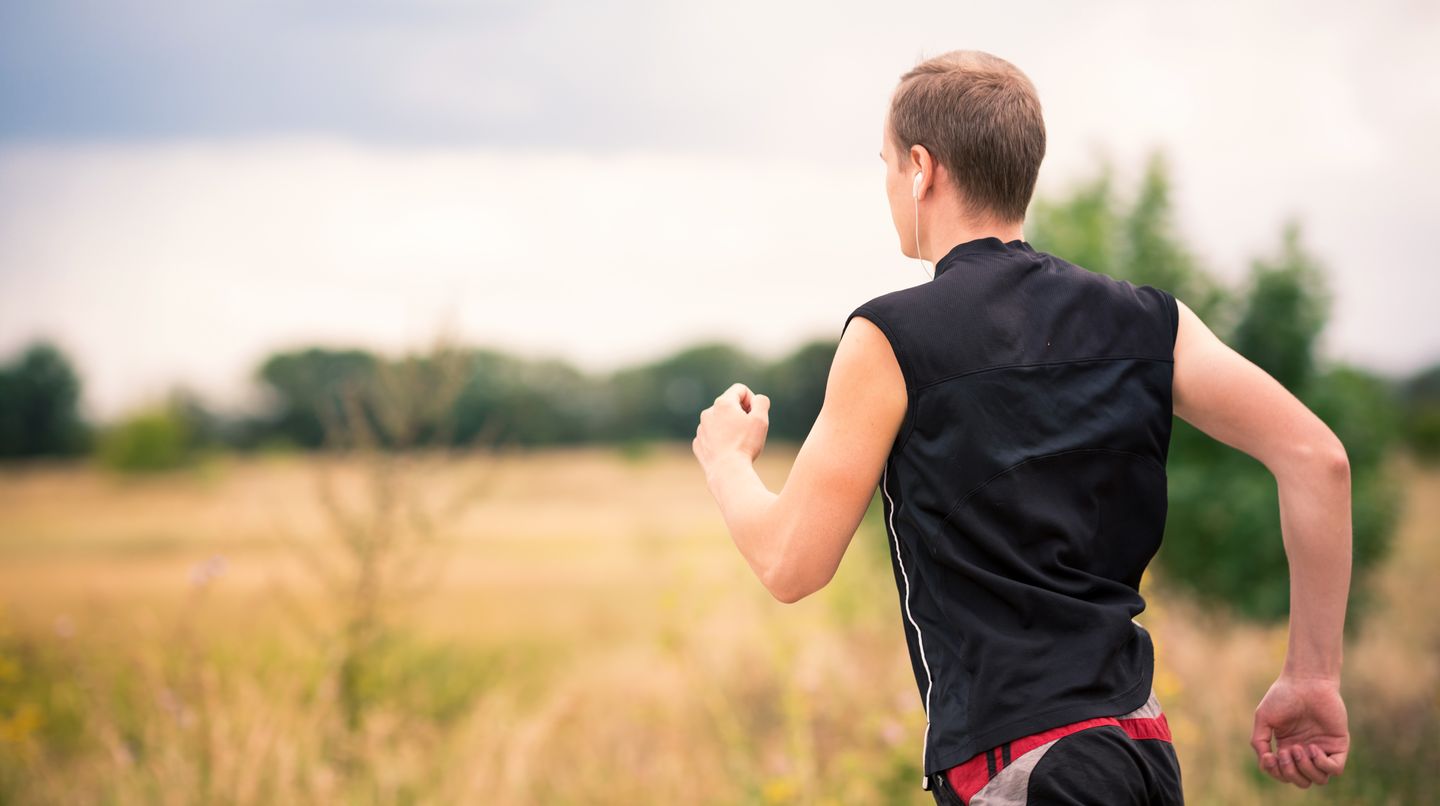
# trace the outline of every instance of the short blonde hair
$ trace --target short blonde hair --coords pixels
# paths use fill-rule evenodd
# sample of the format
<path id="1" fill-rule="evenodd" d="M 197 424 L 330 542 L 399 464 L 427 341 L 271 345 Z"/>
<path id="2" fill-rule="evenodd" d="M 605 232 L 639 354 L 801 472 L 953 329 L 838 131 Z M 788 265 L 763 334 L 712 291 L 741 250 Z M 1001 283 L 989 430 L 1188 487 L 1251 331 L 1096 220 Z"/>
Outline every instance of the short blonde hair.
<path id="1" fill-rule="evenodd" d="M 893 94 L 889 113 L 890 136 L 903 162 L 912 145 L 922 144 L 939 163 L 944 165 L 967 200 L 965 213 L 976 220 L 995 218 L 1002 224 L 1023 221 L 1032 196 L 1047 143 L 1041 107 L 1035 88 L 1027 76 L 1010 62 L 980 50 L 955 50 L 927 59 L 903 74 Z"/>

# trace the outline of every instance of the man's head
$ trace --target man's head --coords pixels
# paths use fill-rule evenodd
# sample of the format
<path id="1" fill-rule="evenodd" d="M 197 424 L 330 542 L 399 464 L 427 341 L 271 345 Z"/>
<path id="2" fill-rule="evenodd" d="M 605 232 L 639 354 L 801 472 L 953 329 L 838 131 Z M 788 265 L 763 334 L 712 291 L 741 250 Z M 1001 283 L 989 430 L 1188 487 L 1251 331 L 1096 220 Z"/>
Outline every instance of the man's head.
<path id="1" fill-rule="evenodd" d="M 943 230 L 956 226 L 964 233 L 1013 230 L 1024 220 L 1045 152 L 1046 136 L 1039 98 L 1028 77 L 1008 61 L 978 50 L 956 50 L 925 60 L 901 76 L 892 96 L 883 128 L 881 153 L 887 164 L 887 195 L 904 254 L 919 257 L 914 237 L 915 213 L 912 191 L 916 172 L 923 172 L 920 200 L 934 211 L 921 211 L 922 220 L 945 245 Z M 932 238 L 921 236 L 928 245 Z"/>

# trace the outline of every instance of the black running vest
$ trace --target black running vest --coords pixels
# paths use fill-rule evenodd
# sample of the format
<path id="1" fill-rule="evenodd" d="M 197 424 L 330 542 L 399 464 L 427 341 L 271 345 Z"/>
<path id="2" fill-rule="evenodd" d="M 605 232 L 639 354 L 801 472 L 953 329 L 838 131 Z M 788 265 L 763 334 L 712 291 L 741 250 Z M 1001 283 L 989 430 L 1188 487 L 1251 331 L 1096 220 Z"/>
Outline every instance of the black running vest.
<path id="1" fill-rule="evenodd" d="M 927 717 L 921 765 L 927 777 L 1004 742 L 1069 722 L 1130 712 L 1146 703 L 1152 687 L 1154 652 L 1149 633 L 1133 617 L 1146 608 L 1138 584 L 1162 540 L 1167 510 L 1166 464 L 1172 424 L 1172 368 L 1178 312 L 1174 296 L 1158 288 L 1118 280 L 1035 250 L 1025 241 L 985 237 L 957 245 L 936 263 L 933 280 L 876 297 L 850 313 L 871 320 L 887 337 L 901 367 L 909 398 L 904 420 L 883 468 L 880 491 L 905 633 Z"/>

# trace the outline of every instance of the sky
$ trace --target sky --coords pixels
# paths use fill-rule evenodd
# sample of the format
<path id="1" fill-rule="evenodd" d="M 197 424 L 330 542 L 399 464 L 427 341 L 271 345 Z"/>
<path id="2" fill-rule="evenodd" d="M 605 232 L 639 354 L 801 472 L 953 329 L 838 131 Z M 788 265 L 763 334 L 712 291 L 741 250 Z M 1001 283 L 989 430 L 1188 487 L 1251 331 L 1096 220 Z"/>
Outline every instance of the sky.
<path id="1" fill-rule="evenodd" d="M 395 351 L 420 347 L 444 327 L 470 343 L 569 361 L 596 373 L 661 356 L 695 341 L 717 339 L 774 358 L 813 338 L 838 338 L 846 314 L 872 296 L 928 280 L 927 268 L 902 255 L 885 199 L 879 150 L 884 109 L 898 76 L 919 60 L 956 48 L 981 48 L 1016 63 L 1038 87 L 1049 139 L 1037 195 L 1060 195 L 1110 161 L 1127 189 L 1154 148 L 1163 150 L 1172 169 L 1177 225 L 1206 267 L 1230 283 L 1242 280 L 1251 258 L 1275 251 L 1285 219 L 1299 218 L 1306 245 L 1322 257 L 1336 298 L 1321 352 L 1394 374 L 1440 360 L 1440 264 L 1422 245 L 1440 220 L 1440 3 L 1097 3 L 611 2 L 91 2 L 59 1 L 0 4 L 0 361 L 39 336 L 56 340 L 77 364 L 89 417 L 113 418 L 183 382 L 223 409 L 254 404 L 254 370 L 271 351 L 315 344 Z"/>

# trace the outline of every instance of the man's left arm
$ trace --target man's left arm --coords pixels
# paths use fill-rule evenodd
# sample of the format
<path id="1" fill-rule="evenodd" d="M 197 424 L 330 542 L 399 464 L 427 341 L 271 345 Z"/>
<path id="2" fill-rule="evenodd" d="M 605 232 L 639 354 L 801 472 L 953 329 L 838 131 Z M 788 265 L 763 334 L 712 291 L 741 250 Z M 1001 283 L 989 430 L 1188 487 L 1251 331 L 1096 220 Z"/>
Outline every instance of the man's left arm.
<path id="1" fill-rule="evenodd" d="M 795 602 L 828 584 L 873 497 L 887 457 L 904 418 L 908 399 L 903 374 L 884 333 L 864 316 L 856 316 L 844 330 L 829 373 L 823 406 L 779 494 L 768 491 L 752 465 L 763 448 L 768 428 L 769 399 L 736 382 L 702 413 L 692 447 L 734 542 L 754 572 L 778 601 Z"/>

